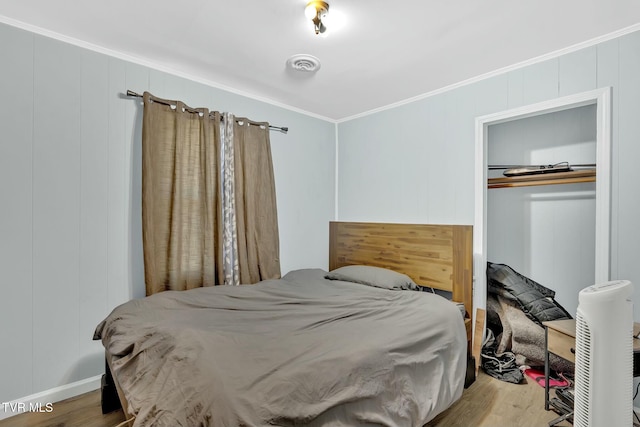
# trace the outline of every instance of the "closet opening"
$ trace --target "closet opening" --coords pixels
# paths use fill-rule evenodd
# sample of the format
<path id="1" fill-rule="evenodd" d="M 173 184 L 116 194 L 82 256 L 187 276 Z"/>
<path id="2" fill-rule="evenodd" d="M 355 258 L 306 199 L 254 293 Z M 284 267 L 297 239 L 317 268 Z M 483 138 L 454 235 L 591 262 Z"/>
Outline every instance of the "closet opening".
<path id="1" fill-rule="evenodd" d="M 507 264 L 525 275 L 556 291 L 556 297 L 574 317 L 579 292 L 583 287 L 610 280 L 610 165 L 611 121 L 610 88 L 604 88 L 483 116 L 476 118 L 475 210 L 474 237 L 474 307 L 486 308 L 486 261 Z M 567 161 L 571 170 L 563 170 L 554 175 L 550 173 L 503 177 L 503 170 L 489 165 L 526 166 L 553 165 Z"/>

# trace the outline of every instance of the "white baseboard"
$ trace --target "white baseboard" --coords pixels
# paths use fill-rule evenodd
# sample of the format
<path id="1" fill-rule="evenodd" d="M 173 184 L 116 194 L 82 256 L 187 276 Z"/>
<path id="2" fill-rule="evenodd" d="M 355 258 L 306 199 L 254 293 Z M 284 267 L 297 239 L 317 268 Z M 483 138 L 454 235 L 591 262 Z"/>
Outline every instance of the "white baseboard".
<path id="1" fill-rule="evenodd" d="M 93 377 L 47 390 L 8 402 L 0 402 L 0 420 L 25 412 L 51 412 L 55 413 L 55 403 L 73 397 L 101 388 L 101 375 Z"/>

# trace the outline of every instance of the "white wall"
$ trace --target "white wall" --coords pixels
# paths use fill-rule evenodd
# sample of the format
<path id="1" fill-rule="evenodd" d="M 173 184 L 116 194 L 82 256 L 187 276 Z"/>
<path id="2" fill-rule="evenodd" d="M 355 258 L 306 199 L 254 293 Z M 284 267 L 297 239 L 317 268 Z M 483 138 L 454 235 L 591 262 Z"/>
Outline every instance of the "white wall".
<path id="1" fill-rule="evenodd" d="M 93 329 L 115 306 L 130 299 L 144 296 L 144 284 L 140 219 L 141 149 L 141 101 L 122 96 L 128 88 L 140 93 L 147 90 L 160 97 L 181 100 L 194 107 L 203 106 L 290 128 L 287 135 L 272 131 L 271 136 L 276 185 L 283 273 L 295 268 L 310 267 L 328 268 L 328 224 L 335 214 L 335 124 L 241 96 L 69 44 L 0 24 L 0 130 L 0 290 L 0 367 L 0 402 L 8 402 L 101 374 L 104 366 L 102 343 L 92 341 Z"/>
<path id="2" fill-rule="evenodd" d="M 637 285 L 634 295 L 635 319 L 640 319 L 640 227 L 636 226 L 640 213 L 640 193 L 637 189 L 640 173 L 637 163 L 640 154 L 640 32 L 635 32 L 593 46 L 520 68 L 384 111 L 339 123 L 338 170 L 338 220 L 373 220 L 382 221 L 474 224 L 474 125 L 475 117 L 611 85 L 613 94 L 611 241 L 611 279 L 629 279 Z"/>
<path id="3" fill-rule="evenodd" d="M 339 124 L 338 169 L 339 178 L 338 199 L 338 218 L 345 221 L 379 221 L 471 224 L 473 220 L 473 161 L 474 139 L 473 119 L 470 126 L 464 126 L 464 117 L 474 118 L 474 103 L 465 103 L 464 99 L 473 95 L 467 87 L 434 96 L 418 102 Z"/>

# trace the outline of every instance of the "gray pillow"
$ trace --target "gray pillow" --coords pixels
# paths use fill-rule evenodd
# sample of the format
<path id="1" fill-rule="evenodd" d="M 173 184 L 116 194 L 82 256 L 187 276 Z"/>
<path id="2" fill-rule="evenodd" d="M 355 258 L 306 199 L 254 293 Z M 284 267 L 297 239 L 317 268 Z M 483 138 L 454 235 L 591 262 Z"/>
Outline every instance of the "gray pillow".
<path id="1" fill-rule="evenodd" d="M 380 288 L 398 290 L 419 290 L 418 285 L 414 283 L 410 277 L 406 275 L 389 269 L 377 267 L 361 265 L 353 265 L 343 267 L 333 270 L 324 277 L 330 280 L 337 280 L 356 283 Z"/>

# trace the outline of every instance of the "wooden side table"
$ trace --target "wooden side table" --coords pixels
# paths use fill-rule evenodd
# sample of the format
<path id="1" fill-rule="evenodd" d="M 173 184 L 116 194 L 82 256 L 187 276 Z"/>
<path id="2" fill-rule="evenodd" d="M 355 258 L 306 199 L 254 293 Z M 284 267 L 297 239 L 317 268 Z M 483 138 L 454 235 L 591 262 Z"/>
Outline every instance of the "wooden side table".
<path id="1" fill-rule="evenodd" d="M 571 418 L 573 414 L 573 410 L 567 410 L 565 406 L 555 400 L 557 399 L 549 400 L 549 373 L 550 369 L 549 358 L 550 353 L 555 354 L 575 364 L 575 319 L 569 319 L 565 320 L 560 320 L 544 322 L 545 332 L 545 410 L 549 410 L 552 405 L 554 410 L 560 414 L 560 417 L 548 424 L 552 426 L 565 419 Z"/>

